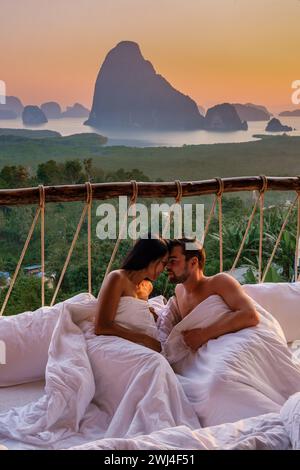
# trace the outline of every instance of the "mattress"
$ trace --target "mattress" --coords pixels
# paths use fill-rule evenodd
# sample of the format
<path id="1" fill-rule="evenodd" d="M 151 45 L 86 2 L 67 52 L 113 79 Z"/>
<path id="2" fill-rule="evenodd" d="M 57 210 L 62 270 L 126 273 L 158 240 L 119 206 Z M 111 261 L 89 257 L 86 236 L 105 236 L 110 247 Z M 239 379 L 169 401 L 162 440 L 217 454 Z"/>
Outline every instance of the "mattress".
<path id="1" fill-rule="evenodd" d="M 45 384 L 44 380 L 7 387 L 0 387 L 0 413 L 5 412 L 14 407 L 22 406 L 30 402 L 35 401 L 40 398 L 43 394 Z M 2 450 L 2 445 L 9 449 L 34 449 L 34 447 L 28 445 L 20 444 L 15 441 L 11 441 L 10 439 L 0 442 L 0 450 Z M 300 361 L 300 340 L 289 344 L 289 347 L 293 354 L 295 360 Z"/>
<path id="2" fill-rule="evenodd" d="M 15 406 L 21 406 L 36 400 L 42 396 L 45 384 L 44 380 L 40 381 L 24 384 L 8 387 L 0 387 L 0 413 L 8 411 L 11 408 Z M 291 350 L 296 361 L 300 361 L 300 339 L 288 345 Z"/>
<path id="3" fill-rule="evenodd" d="M 45 383 L 43 379 L 42 381 L 33 382 L 9 387 L 0 387 L 0 413 L 8 411 L 10 408 L 22 406 L 41 397 L 43 394 Z"/>

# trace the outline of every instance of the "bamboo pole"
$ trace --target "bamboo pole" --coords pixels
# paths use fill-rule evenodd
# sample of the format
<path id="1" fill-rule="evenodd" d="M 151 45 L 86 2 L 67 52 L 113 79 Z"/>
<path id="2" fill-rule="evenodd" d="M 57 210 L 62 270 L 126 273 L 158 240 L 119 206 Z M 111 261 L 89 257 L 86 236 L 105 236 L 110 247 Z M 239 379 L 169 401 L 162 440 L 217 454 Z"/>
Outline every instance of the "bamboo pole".
<path id="1" fill-rule="evenodd" d="M 80 184 L 76 185 L 45 186 L 45 203 L 60 202 L 83 201 L 86 199 L 86 188 L 85 184 Z M 14 205 L 39 204 L 39 187 L 33 188 L 7 189 L 0 189 L 0 205 L 10 206 Z M 131 182 L 115 182 L 111 183 L 100 183 L 92 184 L 93 200 L 102 200 L 121 196 L 131 196 L 132 190 L 132 186 Z M 178 191 L 176 182 L 138 182 L 139 192 L 139 197 L 143 198 L 162 197 L 176 197 Z M 261 176 L 251 176 L 247 177 L 222 178 L 224 185 L 224 193 L 231 192 L 260 190 L 261 186 Z M 218 191 L 219 185 L 215 178 L 208 180 L 189 182 L 181 182 L 182 190 L 182 197 L 188 197 L 213 194 Z M 298 177 L 267 177 L 268 191 L 300 191 L 300 181 Z"/>

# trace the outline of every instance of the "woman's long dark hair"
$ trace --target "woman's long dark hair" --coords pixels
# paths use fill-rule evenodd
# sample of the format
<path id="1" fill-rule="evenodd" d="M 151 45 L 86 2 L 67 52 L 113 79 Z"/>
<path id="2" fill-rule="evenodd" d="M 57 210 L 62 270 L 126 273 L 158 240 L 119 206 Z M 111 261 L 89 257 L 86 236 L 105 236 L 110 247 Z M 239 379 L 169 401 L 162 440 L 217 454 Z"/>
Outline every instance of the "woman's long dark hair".
<path id="1" fill-rule="evenodd" d="M 157 236 L 153 239 L 149 234 L 147 238 L 142 238 L 137 240 L 133 247 L 127 255 L 123 262 L 121 266 L 122 269 L 137 271 L 146 268 L 150 263 L 159 259 L 166 255 L 168 252 L 168 243 L 163 239 Z"/>

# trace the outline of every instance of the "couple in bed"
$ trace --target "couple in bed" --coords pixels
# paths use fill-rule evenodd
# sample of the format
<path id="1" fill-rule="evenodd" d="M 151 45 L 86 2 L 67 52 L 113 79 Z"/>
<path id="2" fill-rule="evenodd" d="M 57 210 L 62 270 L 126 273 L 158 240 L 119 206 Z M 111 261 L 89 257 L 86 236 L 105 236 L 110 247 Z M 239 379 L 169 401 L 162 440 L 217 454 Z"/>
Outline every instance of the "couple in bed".
<path id="1" fill-rule="evenodd" d="M 207 298 L 213 295 L 220 295 L 231 310 L 231 314 L 226 314 L 205 328 L 195 328 L 183 332 L 184 343 L 194 352 L 210 340 L 245 328 L 257 326 L 259 319 L 259 315 L 250 297 L 245 294 L 240 285 L 235 279 L 226 273 L 222 273 L 211 276 L 204 276 L 205 252 L 201 244 L 194 239 L 185 238 L 172 240 L 166 240 L 157 237 L 153 238 L 139 239 L 127 256 L 120 269 L 110 273 L 102 285 L 98 298 L 98 309 L 95 326 L 95 335 L 114 335 L 145 346 L 160 353 L 161 345 L 157 337 L 157 328 L 149 328 L 151 321 L 153 327 L 157 316 L 152 307 L 148 308 L 147 304 L 148 296 L 152 290 L 152 285 L 151 281 L 155 281 L 163 271 L 167 269 L 169 281 L 176 284 L 175 299 L 178 321 L 185 317 Z M 130 322 L 130 312 L 123 312 L 132 308 L 136 308 L 140 310 L 145 323 L 145 330 L 141 327 L 135 328 L 134 319 Z"/>
<path id="2" fill-rule="evenodd" d="M 26 326 L 18 336 L 17 349 L 22 343 L 22 333 L 30 339 L 24 345 L 24 354 L 34 347 L 34 339 L 44 328 L 48 331 L 49 347 L 42 349 L 39 342 L 34 355 L 43 360 L 47 354 L 45 375 L 46 383 L 44 393 L 40 398 L 21 407 L 15 407 L 0 415 L 0 439 L 10 439 L 40 448 L 63 448 L 102 438 L 130 439 L 135 436 L 147 435 L 165 429 L 167 438 L 174 436 L 177 448 L 183 448 L 185 440 L 196 435 L 193 430 L 272 413 L 269 417 L 260 417 L 258 421 L 242 422 L 227 429 L 232 441 L 238 442 L 244 435 L 263 436 L 267 423 L 280 422 L 280 410 L 289 397 L 300 390 L 300 364 L 295 364 L 280 326 L 270 313 L 249 298 L 235 280 L 225 273 L 209 277 L 203 274 L 205 255 L 203 248 L 196 241 L 187 239 L 167 241 L 159 238 L 137 240 L 120 269 L 110 273 L 104 281 L 97 299 L 89 295 L 82 294 L 55 306 L 40 328 L 39 315 L 18 316 L 4 323 L 12 323 L 14 333 L 22 330 L 17 321 L 26 320 Z M 154 280 L 161 274 L 167 268 L 170 281 L 177 283 L 175 296 L 165 305 L 157 304 L 158 320 L 148 307 L 155 300 L 147 300 Z M 32 368 L 31 360 L 24 360 L 24 367 Z M 217 428 L 215 433 L 223 435 L 224 428 Z M 210 427 L 211 442 L 217 442 Z M 262 423 L 259 432 L 255 427 L 257 422 Z"/>
<path id="3" fill-rule="evenodd" d="M 300 390 L 300 364 L 295 363 L 280 325 L 275 318 L 247 295 L 240 284 L 228 274 L 222 273 L 211 276 L 204 276 L 205 251 L 197 240 L 187 238 L 168 240 L 158 238 L 138 239 L 119 269 L 110 273 L 103 283 L 98 297 L 94 339 L 100 341 L 104 357 L 113 347 L 115 356 L 111 356 L 114 363 L 131 347 L 137 360 L 144 356 L 155 364 L 157 375 L 161 374 L 161 386 L 167 382 L 162 373 L 168 362 L 202 426 L 211 426 L 272 412 L 278 413 L 288 397 Z M 155 312 L 150 311 L 147 299 L 152 289 L 151 281 L 155 281 L 165 268 L 170 281 L 176 284 L 175 294 L 159 312 L 158 319 L 155 323 Z M 139 345 L 146 346 L 145 351 L 139 350 Z M 122 338 L 130 341 L 121 344 Z M 109 373 L 103 382 L 110 380 Z M 99 365 L 98 361 L 94 365 L 95 371 Z"/>

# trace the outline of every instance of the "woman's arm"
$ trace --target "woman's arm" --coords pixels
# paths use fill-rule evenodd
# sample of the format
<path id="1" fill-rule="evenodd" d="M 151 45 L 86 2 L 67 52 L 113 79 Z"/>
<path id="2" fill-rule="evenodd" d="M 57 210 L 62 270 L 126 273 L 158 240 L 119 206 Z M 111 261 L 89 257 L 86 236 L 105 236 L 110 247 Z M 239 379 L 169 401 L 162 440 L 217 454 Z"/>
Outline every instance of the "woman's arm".
<path id="1" fill-rule="evenodd" d="M 118 336 L 130 341 L 141 344 L 154 350 L 160 353 L 161 347 L 159 341 L 145 334 L 139 333 L 116 324 L 114 320 L 115 318 L 118 306 L 124 287 L 124 281 L 121 274 L 116 271 L 110 273 L 102 284 L 98 300 L 98 310 L 95 322 L 95 335 L 109 335 Z"/>

